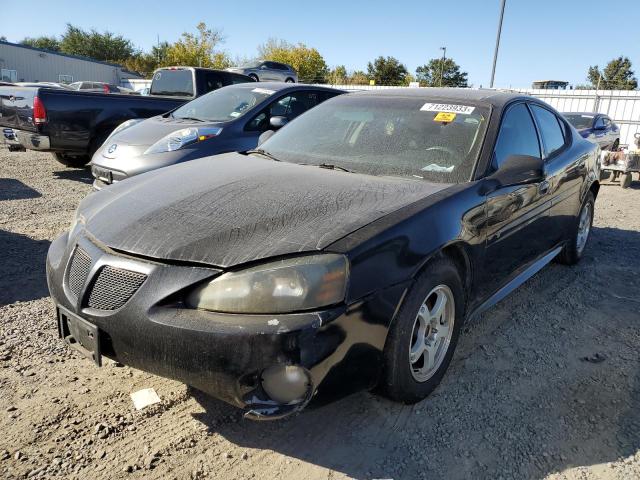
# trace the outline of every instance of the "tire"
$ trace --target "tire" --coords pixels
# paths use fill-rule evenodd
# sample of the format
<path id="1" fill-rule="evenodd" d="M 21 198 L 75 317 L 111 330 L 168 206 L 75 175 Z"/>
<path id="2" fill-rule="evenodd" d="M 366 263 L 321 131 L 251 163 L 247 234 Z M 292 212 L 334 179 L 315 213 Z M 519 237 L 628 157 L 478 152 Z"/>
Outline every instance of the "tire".
<path id="1" fill-rule="evenodd" d="M 625 173 L 620 176 L 620 184 L 623 189 L 626 189 L 630 187 L 632 182 L 632 174 L 630 173 Z"/>
<path id="2" fill-rule="evenodd" d="M 289 77 L 289 79 L 288 77 L 285 81 L 285 83 L 295 83 L 295 80 L 294 79 Z"/>
<path id="3" fill-rule="evenodd" d="M 586 197 L 577 216 L 570 240 L 563 248 L 557 258 L 558 262 L 567 265 L 572 265 L 576 264 L 581 260 L 589 240 L 593 219 L 595 199 L 592 192 L 589 192 Z M 585 219 L 582 215 L 586 215 Z"/>
<path id="4" fill-rule="evenodd" d="M 257 75 L 255 74 L 249 74 L 248 76 L 254 80 L 255 82 L 259 82 L 259 79 Z"/>
<path id="5" fill-rule="evenodd" d="M 383 373 L 379 387 L 380 392 L 392 400 L 408 404 L 415 403 L 425 398 L 435 389 L 442 379 L 451 361 L 463 324 L 465 308 L 465 297 L 461 279 L 454 263 L 448 258 L 442 257 L 432 261 L 415 281 L 405 299 L 396 319 L 390 329 L 384 351 Z M 437 315 L 432 317 L 427 313 L 436 311 L 437 300 L 443 297 L 448 297 L 441 311 L 446 322 L 437 319 Z M 437 331 L 446 329 L 445 337 L 438 338 Z M 427 364 L 426 359 L 430 351 L 433 361 Z M 425 347 L 421 355 L 416 354 L 421 350 L 420 346 Z M 429 343 L 436 348 L 428 349 Z M 421 338 L 428 341 L 420 343 Z"/>
<path id="6" fill-rule="evenodd" d="M 53 153 L 54 158 L 59 162 L 64 165 L 68 167 L 77 168 L 83 168 L 91 159 L 91 157 L 86 155 L 81 155 L 75 156 L 59 153 Z"/>

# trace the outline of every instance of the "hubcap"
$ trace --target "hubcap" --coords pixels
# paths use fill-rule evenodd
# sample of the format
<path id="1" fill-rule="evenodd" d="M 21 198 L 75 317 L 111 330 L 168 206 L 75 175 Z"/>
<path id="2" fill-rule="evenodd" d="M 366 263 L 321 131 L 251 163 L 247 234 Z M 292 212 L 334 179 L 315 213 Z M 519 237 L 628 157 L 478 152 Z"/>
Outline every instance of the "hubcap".
<path id="1" fill-rule="evenodd" d="M 455 303 L 451 289 L 445 285 L 439 285 L 430 291 L 421 306 L 414 322 L 409 353 L 410 368 L 415 381 L 424 382 L 431 378 L 440 366 L 447 353 L 454 329 L 455 315 Z"/>
<path id="2" fill-rule="evenodd" d="M 590 202 L 587 202 L 581 212 L 579 220 L 578 230 L 576 242 L 577 252 L 581 254 L 587 242 L 589 236 L 591 225 L 592 210 L 592 206 Z"/>

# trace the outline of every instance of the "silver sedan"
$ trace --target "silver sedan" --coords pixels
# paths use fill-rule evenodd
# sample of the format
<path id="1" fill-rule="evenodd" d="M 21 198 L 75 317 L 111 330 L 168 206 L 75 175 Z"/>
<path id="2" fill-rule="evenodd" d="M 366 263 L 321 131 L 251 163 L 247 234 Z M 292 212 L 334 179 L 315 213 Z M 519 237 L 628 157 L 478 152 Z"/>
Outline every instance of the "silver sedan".
<path id="1" fill-rule="evenodd" d="M 238 67 L 227 68 L 227 71 L 244 74 L 251 77 L 256 81 L 276 81 L 292 83 L 298 82 L 298 77 L 296 71 L 289 65 L 282 63 L 270 61 L 258 61 L 253 63 Z"/>

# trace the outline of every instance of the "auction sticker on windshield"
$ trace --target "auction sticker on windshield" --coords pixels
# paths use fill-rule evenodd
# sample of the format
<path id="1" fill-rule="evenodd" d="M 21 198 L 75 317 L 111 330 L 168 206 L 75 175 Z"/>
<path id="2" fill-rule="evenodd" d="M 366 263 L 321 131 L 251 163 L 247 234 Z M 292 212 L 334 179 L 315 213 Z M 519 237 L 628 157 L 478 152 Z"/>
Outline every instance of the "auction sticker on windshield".
<path id="1" fill-rule="evenodd" d="M 425 103 L 420 109 L 421 111 L 440 112 L 446 112 L 464 114 L 471 114 L 476 108 L 472 106 L 458 105 L 452 104 L 430 103 Z"/>
<path id="2" fill-rule="evenodd" d="M 443 122 L 448 123 L 454 121 L 456 117 L 456 113 L 446 112 L 440 112 L 435 115 L 434 120 L 436 122 Z"/>

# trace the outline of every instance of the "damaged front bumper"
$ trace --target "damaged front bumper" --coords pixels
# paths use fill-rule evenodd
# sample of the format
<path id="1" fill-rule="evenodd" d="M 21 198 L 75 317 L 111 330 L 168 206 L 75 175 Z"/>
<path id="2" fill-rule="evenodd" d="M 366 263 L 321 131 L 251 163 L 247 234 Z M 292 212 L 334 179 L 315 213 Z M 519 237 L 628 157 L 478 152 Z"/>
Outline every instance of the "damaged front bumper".
<path id="1" fill-rule="evenodd" d="M 181 301 L 181 292 L 203 280 L 219 274 L 220 270 L 196 266 L 172 265 L 126 256 L 112 251 L 81 235 L 70 242 L 66 234 L 52 242 L 47 259 L 47 277 L 50 293 L 57 306 L 97 327 L 100 354 L 136 368 L 180 381 L 245 410 L 248 417 L 255 419 L 280 418 L 304 408 L 312 398 L 332 399 L 375 384 L 387 330 L 387 323 L 402 292 L 401 288 L 390 289 L 380 305 L 374 300 L 307 313 L 268 315 L 226 314 L 185 308 Z M 111 310 L 110 297 L 118 287 L 113 281 L 105 287 L 99 276 L 108 268 L 145 276 L 143 282 L 123 305 Z M 71 265 L 77 248 L 81 248 L 87 258 L 86 277 L 70 279 Z"/>

